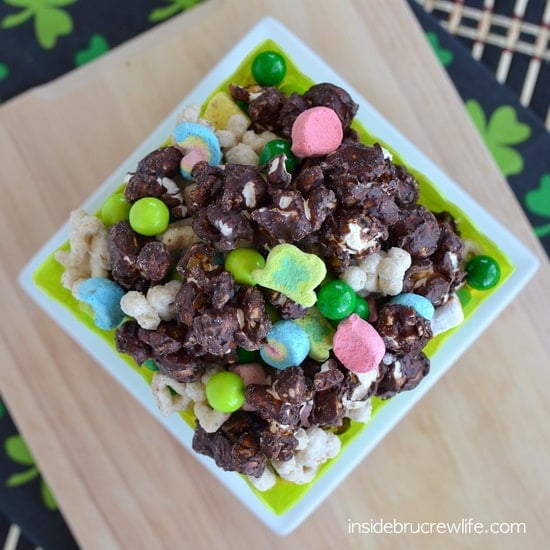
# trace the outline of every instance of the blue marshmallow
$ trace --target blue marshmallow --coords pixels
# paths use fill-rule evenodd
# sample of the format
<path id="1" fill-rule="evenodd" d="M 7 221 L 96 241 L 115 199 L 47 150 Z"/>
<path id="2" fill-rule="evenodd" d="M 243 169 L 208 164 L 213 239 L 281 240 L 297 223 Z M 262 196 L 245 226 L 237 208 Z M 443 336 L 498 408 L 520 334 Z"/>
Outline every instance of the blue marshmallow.
<path id="1" fill-rule="evenodd" d="M 404 293 L 393 297 L 390 301 L 391 304 L 398 304 L 411 307 L 421 316 L 429 320 L 431 320 L 434 314 L 435 309 L 432 303 L 426 297 L 412 293 Z"/>
<path id="2" fill-rule="evenodd" d="M 263 360 L 269 365 L 280 370 L 293 366 L 298 366 L 304 361 L 310 350 L 310 341 L 306 332 L 296 322 L 289 320 L 276 321 L 266 338 L 268 342 L 260 348 L 260 354 Z"/>
<path id="3" fill-rule="evenodd" d="M 104 330 L 110 330 L 116 328 L 123 320 L 125 315 L 120 306 L 120 301 L 125 292 L 123 288 L 115 282 L 108 279 L 97 277 L 93 277 L 83 281 L 77 288 L 76 295 L 79 300 L 90 305 L 94 313 L 94 321 L 97 327 Z"/>

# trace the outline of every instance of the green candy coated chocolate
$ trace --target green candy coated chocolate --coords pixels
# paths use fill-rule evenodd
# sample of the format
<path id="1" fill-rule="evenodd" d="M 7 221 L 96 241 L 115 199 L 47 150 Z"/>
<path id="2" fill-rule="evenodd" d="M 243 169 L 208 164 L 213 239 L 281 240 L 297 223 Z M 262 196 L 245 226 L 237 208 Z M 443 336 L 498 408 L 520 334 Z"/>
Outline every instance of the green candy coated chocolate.
<path id="1" fill-rule="evenodd" d="M 123 192 L 117 192 L 112 195 L 105 201 L 100 210 L 100 216 L 103 222 L 108 226 L 113 225 L 121 221 L 128 220 L 131 204 L 126 201 Z"/>
<path id="2" fill-rule="evenodd" d="M 260 53 L 253 59 L 251 70 L 254 77 L 257 83 L 263 86 L 275 86 L 283 80 L 286 74 L 286 62 L 283 56 L 277 52 L 268 50 Z"/>
<path id="3" fill-rule="evenodd" d="M 354 311 L 356 314 L 364 320 L 368 320 L 370 313 L 370 307 L 367 301 L 363 297 L 356 295 L 356 305 Z"/>
<path id="4" fill-rule="evenodd" d="M 168 208 L 164 202 L 157 198 L 153 197 L 145 197 L 138 200 L 131 206 L 129 214 L 129 221 L 132 228 L 136 233 L 147 236 L 153 236 L 165 231 L 168 227 L 170 214 Z"/>
<path id="5" fill-rule="evenodd" d="M 225 261 L 225 269 L 232 274 L 237 283 L 253 286 L 256 283 L 251 274 L 254 269 L 263 268 L 265 265 L 265 260 L 261 254 L 254 249 L 244 247 L 231 250 L 227 255 Z"/>
<path id="6" fill-rule="evenodd" d="M 211 376 L 208 381 L 205 389 L 208 402 L 212 408 L 220 412 L 229 413 L 238 410 L 244 403 L 245 399 L 244 395 L 245 389 L 245 385 L 243 380 L 238 374 L 228 371 L 221 371 Z"/>
<path id="7" fill-rule="evenodd" d="M 287 172 L 293 172 L 297 165 L 297 157 L 291 152 L 291 145 L 289 141 L 282 139 L 274 139 L 265 144 L 259 156 L 259 165 L 262 166 L 269 162 L 273 158 L 278 155 L 283 154 L 286 156 L 285 165 Z"/>
<path id="8" fill-rule="evenodd" d="M 158 367 L 156 364 L 153 359 L 148 359 L 142 363 L 142 366 L 152 371 L 156 371 L 160 369 Z"/>
<path id="9" fill-rule="evenodd" d="M 317 300 L 317 307 L 322 314 L 329 319 L 336 320 L 343 319 L 353 313 L 357 304 L 357 296 L 355 292 L 346 282 L 339 280 L 334 280 L 321 287 L 318 293 Z"/>
<path id="10" fill-rule="evenodd" d="M 466 265 L 465 268 L 467 275 L 466 279 L 469 286 L 477 290 L 487 290 L 494 287 L 500 279 L 500 267 L 497 261 L 491 257 L 486 255 L 478 255 L 469 260 Z"/>
<path id="11" fill-rule="evenodd" d="M 257 361 L 259 354 L 259 350 L 247 350 L 238 346 L 236 350 L 237 358 L 239 363 L 249 363 Z"/>

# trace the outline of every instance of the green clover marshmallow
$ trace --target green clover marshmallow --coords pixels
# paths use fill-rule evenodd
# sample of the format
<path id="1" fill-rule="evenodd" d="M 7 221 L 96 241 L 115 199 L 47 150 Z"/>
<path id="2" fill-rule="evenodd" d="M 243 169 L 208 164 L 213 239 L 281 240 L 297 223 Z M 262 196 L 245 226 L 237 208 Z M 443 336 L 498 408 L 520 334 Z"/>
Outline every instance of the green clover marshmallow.
<path id="1" fill-rule="evenodd" d="M 282 293 L 295 302 L 305 307 L 310 307 L 314 305 L 317 299 L 314 289 L 322 282 L 326 275 L 326 268 L 324 262 L 315 255 L 303 252 L 294 245 L 283 243 L 275 246 L 268 254 L 265 267 L 253 270 L 251 275 L 256 284 Z"/>

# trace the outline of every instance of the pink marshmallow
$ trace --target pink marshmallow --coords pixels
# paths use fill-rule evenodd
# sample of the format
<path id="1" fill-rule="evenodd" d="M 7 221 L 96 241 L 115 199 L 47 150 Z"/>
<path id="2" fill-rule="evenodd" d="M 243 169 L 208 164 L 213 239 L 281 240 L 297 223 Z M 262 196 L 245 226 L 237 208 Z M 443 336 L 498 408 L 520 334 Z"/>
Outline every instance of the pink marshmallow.
<path id="1" fill-rule="evenodd" d="M 340 322 L 333 338 L 333 349 L 334 353 L 341 363 L 352 372 L 359 373 L 366 373 L 378 367 L 385 354 L 385 346 L 381 337 L 372 325 L 371 325 L 356 314 L 352 314 L 346 319 Z"/>
<path id="2" fill-rule="evenodd" d="M 334 110 L 323 106 L 318 106 L 306 110 L 299 114 L 292 127 L 291 134 L 292 143 L 291 150 L 297 157 L 308 157 L 325 155 L 337 149 L 341 143 L 343 138 L 343 131 L 341 122 L 338 116 Z"/>
<path id="3" fill-rule="evenodd" d="M 239 375 L 243 379 L 245 386 L 252 384 L 257 384 L 266 385 L 266 377 L 265 372 L 263 366 L 259 363 L 244 363 L 234 365 L 228 369 Z"/>
<path id="4" fill-rule="evenodd" d="M 245 385 L 255 384 L 266 385 L 267 383 L 265 372 L 263 366 L 258 363 L 247 363 L 245 364 L 237 364 L 230 367 L 229 370 L 237 374 L 242 378 Z M 242 406 L 242 410 L 249 411 L 253 411 L 257 409 L 247 403 Z"/>
<path id="5" fill-rule="evenodd" d="M 197 147 L 193 148 L 190 148 L 186 154 L 183 157 L 180 163 L 181 168 L 183 175 L 187 174 L 189 176 L 191 172 L 194 165 L 201 161 L 208 160 L 208 156 L 206 152 L 202 149 Z"/>

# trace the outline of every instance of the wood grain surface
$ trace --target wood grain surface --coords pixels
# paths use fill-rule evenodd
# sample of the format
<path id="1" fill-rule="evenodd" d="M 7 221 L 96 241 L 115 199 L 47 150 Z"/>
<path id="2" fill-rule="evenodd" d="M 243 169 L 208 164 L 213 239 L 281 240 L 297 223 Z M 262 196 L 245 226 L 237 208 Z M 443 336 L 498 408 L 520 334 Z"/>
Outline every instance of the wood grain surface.
<path id="1" fill-rule="evenodd" d="M 223 1 L 210 0 L 73 73 L 5 104 L 0 110 L 1 248 L 1 336 L 0 389 L 80 544 L 87 549 L 380 548 L 444 547 L 543 548 L 550 533 L 547 516 L 550 503 L 548 456 L 550 449 L 548 377 L 550 359 L 548 298 L 550 294 L 548 262 L 512 194 L 488 154 L 404 0 Z M 541 257 L 541 267 L 532 282 L 416 407 L 301 527 L 284 539 L 272 534 L 225 490 L 99 366 L 35 306 L 16 284 L 17 273 L 40 246 L 119 164 L 256 21 L 268 14 L 276 17 L 314 49 L 412 141 Z M 460 522 L 463 518 L 483 522 L 525 522 L 527 533 L 522 535 L 350 534 L 348 522 L 393 521 L 401 522 Z"/>

